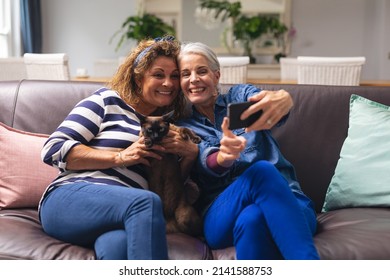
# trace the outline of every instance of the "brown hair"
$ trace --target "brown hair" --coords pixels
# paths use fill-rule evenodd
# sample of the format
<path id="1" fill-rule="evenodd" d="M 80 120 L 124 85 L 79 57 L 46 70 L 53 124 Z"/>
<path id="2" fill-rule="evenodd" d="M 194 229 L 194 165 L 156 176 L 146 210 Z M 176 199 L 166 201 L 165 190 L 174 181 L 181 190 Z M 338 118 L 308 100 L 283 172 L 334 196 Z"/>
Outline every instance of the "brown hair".
<path id="1" fill-rule="evenodd" d="M 153 39 L 147 39 L 143 40 L 136 46 L 134 50 L 130 52 L 123 63 L 108 84 L 109 87 L 117 92 L 124 101 L 130 105 L 139 103 L 142 93 L 141 89 L 138 85 L 141 81 L 145 73 L 152 65 L 155 59 L 160 56 L 164 56 L 173 59 L 176 64 L 178 64 L 177 57 L 180 51 L 180 43 L 171 37 L 162 37 L 164 38 Z M 184 102 L 184 96 L 180 91 L 179 94 L 171 105 L 163 108 L 156 113 L 161 114 L 172 110 L 176 111 L 174 115 L 175 119 L 179 117 L 183 114 Z"/>

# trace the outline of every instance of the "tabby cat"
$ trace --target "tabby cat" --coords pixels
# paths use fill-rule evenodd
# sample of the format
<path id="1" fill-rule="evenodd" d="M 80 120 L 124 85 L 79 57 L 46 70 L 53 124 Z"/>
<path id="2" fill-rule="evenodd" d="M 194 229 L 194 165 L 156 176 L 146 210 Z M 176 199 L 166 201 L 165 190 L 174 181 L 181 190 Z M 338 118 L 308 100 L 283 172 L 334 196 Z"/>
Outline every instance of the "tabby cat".
<path id="1" fill-rule="evenodd" d="M 180 171 L 180 165 L 178 156 L 170 153 L 160 153 L 163 158 L 160 161 L 151 157 L 150 161 L 151 166 L 147 168 L 149 187 L 150 190 L 158 194 L 162 200 L 167 233 L 182 232 L 194 236 L 200 236 L 202 233 L 202 225 L 201 218 L 192 206 L 187 200 L 184 187 L 184 179 Z M 194 132 L 187 128 L 174 126 L 171 122 L 173 112 L 160 116 L 145 116 L 138 114 L 137 115 L 140 120 L 141 128 L 141 134 L 145 139 L 145 144 L 147 148 L 151 148 L 154 144 L 158 144 L 168 133 L 170 129 L 174 130 L 180 133 L 181 137 L 186 140 L 190 140 L 195 143 L 200 143 L 200 138 Z"/>

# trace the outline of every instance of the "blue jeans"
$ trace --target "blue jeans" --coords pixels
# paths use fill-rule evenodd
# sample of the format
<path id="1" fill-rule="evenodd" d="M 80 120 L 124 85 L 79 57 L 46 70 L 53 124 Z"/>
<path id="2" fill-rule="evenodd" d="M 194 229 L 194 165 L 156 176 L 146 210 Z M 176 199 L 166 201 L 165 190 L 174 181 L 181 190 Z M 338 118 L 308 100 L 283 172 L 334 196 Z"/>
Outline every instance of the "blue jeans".
<path id="1" fill-rule="evenodd" d="M 207 242 L 214 249 L 218 249 L 235 246 L 238 259 L 305 259 L 320 259 L 314 244 L 313 237 L 316 230 L 316 215 L 311 202 L 305 195 L 292 192 L 287 182 L 273 165 L 265 161 L 260 161 L 255 163 L 249 168 L 217 197 L 206 213 L 204 219 L 204 231 Z"/>
<path id="2" fill-rule="evenodd" d="M 42 226 L 45 232 L 59 240 L 86 247 L 94 247 L 98 259 L 136 259 L 140 260 L 155 259 L 168 259 L 165 227 L 165 221 L 163 216 L 161 200 L 156 194 L 145 190 L 112 185 L 103 185 L 88 183 L 76 183 L 60 186 L 50 192 L 41 205 L 40 215 Z"/>

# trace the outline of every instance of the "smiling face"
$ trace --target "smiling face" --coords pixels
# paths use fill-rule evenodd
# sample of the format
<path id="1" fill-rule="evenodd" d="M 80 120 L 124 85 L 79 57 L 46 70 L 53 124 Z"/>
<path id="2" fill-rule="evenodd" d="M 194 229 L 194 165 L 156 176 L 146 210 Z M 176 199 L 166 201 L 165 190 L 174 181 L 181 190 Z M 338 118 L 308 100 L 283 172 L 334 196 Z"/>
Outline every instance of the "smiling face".
<path id="1" fill-rule="evenodd" d="M 179 93 L 180 85 L 180 77 L 179 70 L 175 61 L 171 58 L 160 55 L 146 72 L 141 82 L 140 88 L 142 89 L 142 100 L 136 106 L 136 110 L 142 114 L 148 115 L 155 111 L 159 107 L 171 105 Z"/>
<path id="2" fill-rule="evenodd" d="M 181 87 L 183 92 L 191 102 L 196 106 L 204 106 L 213 105 L 217 95 L 217 86 L 219 79 L 220 75 L 220 71 L 212 71 L 209 66 L 207 59 L 203 56 L 198 54 L 185 54 L 180 60 Z"/>

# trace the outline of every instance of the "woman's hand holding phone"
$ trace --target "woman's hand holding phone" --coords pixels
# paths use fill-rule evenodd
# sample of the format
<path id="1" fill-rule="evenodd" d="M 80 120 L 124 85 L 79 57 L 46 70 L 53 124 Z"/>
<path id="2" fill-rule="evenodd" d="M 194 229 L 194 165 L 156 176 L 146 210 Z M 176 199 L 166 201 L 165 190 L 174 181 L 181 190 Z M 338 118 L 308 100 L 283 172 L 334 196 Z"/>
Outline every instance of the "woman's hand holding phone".
<path id="1" fill-rule="evenodd" d="M 242 110 L 240 115 L 232 117 L 232 121 L 236 123 L 240 123 L 239 126 L 244 127 L 246 132 L 257 130 L 270 129 L 279 122 L 281 118 L 289 112 L 293 105 L 293 101 L 289 93 L 284 90 L 272 91 L 264 90 L 252 96 L 247 100 L 252 103 L 245 104 L 246 109 Z M 241 107 L 245 105 L 237 105 Z M 237 113 L 238 109 L 234 109 Z M 244 124 L 243 126 L 242 120 L 244 120 Z M 236 121 L 238 117 L 239 122 Z"/>
<path id="2" fill-rule="evenodd" d="M 246 118 L 242 119 L 241 116 L 243 112 L 256 103 L 256 102 L 252 101 L 248 101 L 246 102 L 232 103 L 228 104 L 228 108 L 227 113 L 229 120 L 229 129 L 231 129 L 246 128 L 250 126 L 259 119 L 262 114 L 262 110 L 259 110 L 250 115 Z"/>

